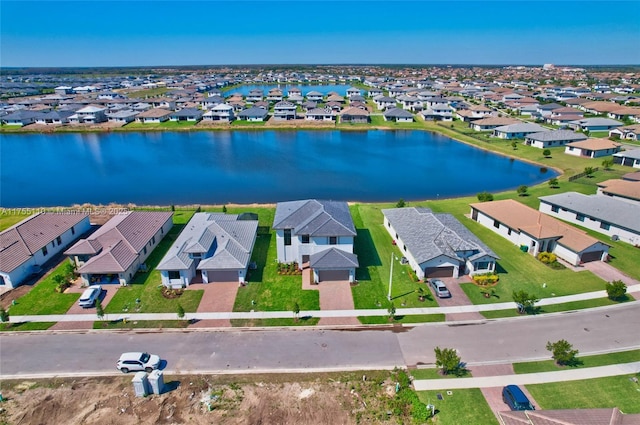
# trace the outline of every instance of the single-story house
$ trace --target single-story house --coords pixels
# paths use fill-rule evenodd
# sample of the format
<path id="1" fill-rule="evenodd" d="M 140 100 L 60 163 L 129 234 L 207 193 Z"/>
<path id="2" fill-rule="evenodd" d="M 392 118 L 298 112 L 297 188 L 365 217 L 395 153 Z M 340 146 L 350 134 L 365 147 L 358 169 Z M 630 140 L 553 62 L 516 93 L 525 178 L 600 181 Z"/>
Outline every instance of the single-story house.
<path id="1" fill-rule="evenodd" d="M 305 114 L 305 120 L 318 121 L 335 121 L 337 116 L 335 111 L 329 108 L 313 108 L 315 109 L 308 110 Z"/>
<path id="2" fill-rule="evenodd" d="M 621 139 L 632 140 L 640 140 L 640 123 L 635 125 L 625 126 L 616 128 L 609 131 L 609 137 L 617 136 Z"/>
<path id="3" fill-rule="evenodd" d="M 544 213 L 615 238 L 634 245 L 640 245 L 640 205 L 603 195 L 587 195 L 575 192 L 564 193 L 540 197 L 539 210 Z"/>
<path id="4" fill-rule="evenodd" d="M 80 275 L 85 285 L 98 284 L 114 284 L 127 285 L 140 268 L 145 268 L 144 262 L 151 253 L 173 226 L 172 212 L 154 212 L 134 211 L 116 215 L 90 236 L 77 242 L 64 253 L 77 268 L 76 272 Z"/>
<path id="5" fill-rule="evenodd" d="M 489 117 L 472 121 L 469 125 L 473 130 L 478 131 L 485 131 L 492 130 L 498 127 L 517 123 L 521 121 L 512 118 L 506 117 Z"/>
<path id="6" fill-rule="evenodd" d="M 0 288 L 14 288 L 20 285 L 30 276 L 39 272 L 45 263 L 74 242 L 91 228 L 88 214 L 56 213 L 41 212 L 33 215 L 10 227 L 0 233 Z"/>
<path id="7" fill-rule="evenodd" d="M 307 264 L 313 270 L 314 282 L 342 280 L 353 282 L 355 278 L 355 270 L 359 266 L 357 257 L 353 252 L 354 240 L 356 232 L 348 206 L 346 202 L 309 199 L 277 203 L 273 226 L 276 233 L 277 261 L 281 263 L 297 263 L 301 269 Z"/>
<path id="8" fill-rule="evenodd" d="M 196 122 L 201 120 L 203 115 L 203 111 L 195 108 L 185 108 L 180 110 L 172 112 L 170 115 L 170 121 L 181 121 Z"/>
<path id="9" fill-rule="evenodd" d="M 74 114 L 72 111 L 48 111 L 44 112 L 41 112 L 36 115 L 35 120 L 35 124 L 54 125 L 58 125 L 65 124 L 69 122 L 69 117 Z"/>
<path id="10" fill-rule="evenodd" d="M 346 109 L 340 114 L 342 123 L 369 123 L 370 119 L 370 115 L 368 111 L 360 108 L 355 107 L 351 107 Z"/>
<path id="11" fill-rule="evenodd" d="M 619 127 L 623 126 L 623 123 L 619 121 L 607 118 L 593 117 L 595 118 L 584 118 L 579 120 L 571 121 L 568 124 L 569 127 L 575 130 L 590 131 L 605 131 L 613 129 Z"/>
<path id="12" fill-rule="evenodd" d="M 171 113 L 169 110 L 161 108 L 154 108 L 142 112 L 137 115 L 136 120 L 141 123 L 158 123 L 163 122 L 169 120 Z"/>
<path id="13" fill-rule="evenodd" d="M 201 212 L 194 215 L 163 258 L 157 267 L 161 274 L 162 284 L 167 287 L 178 288 L 185 287 L 193 283 L 194 279 L 202 283 L 227 282 L 238 282 L 244 285 L 257 233 L 258 221 L 253 219 L 249 220 L 240 219 L 238 214 L 210 213 Z"/>
<path id="14" fill-rule="evenodd" d="M 640 182 L 631 180 L 611 179 L 596 184 L 598 185 L 597 193 L 613 197 L 615 197 L 628 202 L 640 203 Z"/>
<path id="15" fill-rule="evenodd" d="M 605 138 L 593 138 L 582 141 L 568 143 L 565 147 L 565 153 L 576 156 L 595 158 L 612 155 L 620 151 L 622 145 Z"/>
<path id="16" fill-rule="evenodd" d="M 16 126 L 23 126 L 34 123 L 39 113 L 34 111 L 23 110 L 19 110 L 2 116 L 1 120 L 5 125 Z"/>
<path id="17" fill-rule="evenodd" d="M 263 108 L 254 106 L 244 110 L 240 111 L 238 115 L 239 119 L 244 120 L 256 122 L 260 122 L 265 120 L 268 115 L 268 111 Z"/>
<path id="18" fill-rule="evenodd" d="M 504 200 L 471 204 L 471 218 L 491 230 L 497 233 L 530 254 L 536 256 L 541 252 L 552 252 L 559 258 L 575 266 L 592 261 L 604 261 L 608 255 L 609 246 L 590 236 L 585 232 L 516 201 L 510 199 Z"/>
<path id="19" fill-rule="evenodd" d="M 615 153 L 613 156 L 614 163 L 617 164 L 634 167 L 635 168 L 640 168 L 640 149 L 633 149 Z"/>
<path id="20" fill-rule="evenodd" d="M 531 146 L 543 149 L 546 148 L 566 145 L 568 143 L 587 140 L 587 136 L 581 133 L 577 133 L 571 130 L 560 130 L 545 131 L 529 134 L 525 137 L 525 144 Z"/>
<path id="21" fill-rule="evenodd" d="M 510 139 L 525 138 L 528 134 L 543 132 L 549 130 L 539 125 L 534 123 L 523 123 L 521 122 L 508 125 L 502 126 L 497 127 L 493 129 L 493 136 L 503 139 Z"/>
<path id="22" fill-rule="evenodd" d="M 437 214 L 426 208 L 409 207 L 382 210 L 384 218 L 384 226 L 418 277 L 422 279 L 433 277 L 458 277 L 465 274 L 474 274 L 494 272 L 498 256 L 450 214 Z"/>
<path id="23" fill-rule="evenodd" d="M 413 122 L 414 119 L 413 114 L 405 110 L 398 108 L 391 108 L 384 112 L 383 115 L 385 121 L 400 122 Z"/>

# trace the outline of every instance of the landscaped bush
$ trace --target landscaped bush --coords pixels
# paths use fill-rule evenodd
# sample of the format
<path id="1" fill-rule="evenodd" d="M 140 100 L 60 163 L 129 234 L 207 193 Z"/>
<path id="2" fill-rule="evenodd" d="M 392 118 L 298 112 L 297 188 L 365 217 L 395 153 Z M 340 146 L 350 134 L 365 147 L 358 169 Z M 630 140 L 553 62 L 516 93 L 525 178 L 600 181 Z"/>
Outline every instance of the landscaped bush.
<path id="1" fill-rule="evenodd" d="M 472 278 L 475 283 L 480 286 L 484 286 L 496 283 L 499 279 L 498 275 L 494 273 L 484 273 L 486 274 L 481 274 L 473 275 Z"/>
<path id="2" fill-rule="evenodd" d="M 543 263 L 548 264 L 549 264 L 553 263 L 557 261 L 557 258 L 555 254 L 548 252 L 541 252 L 537 255 L 537 259 Z"/>
<path id="3" fill-rule="evenodd" d="M 279 276 L 280 275 L 299 275 L 303 274 L 299 267 L 297 262 L 292 262 L 294 263 L 278 263 L 277 268 Z"/>

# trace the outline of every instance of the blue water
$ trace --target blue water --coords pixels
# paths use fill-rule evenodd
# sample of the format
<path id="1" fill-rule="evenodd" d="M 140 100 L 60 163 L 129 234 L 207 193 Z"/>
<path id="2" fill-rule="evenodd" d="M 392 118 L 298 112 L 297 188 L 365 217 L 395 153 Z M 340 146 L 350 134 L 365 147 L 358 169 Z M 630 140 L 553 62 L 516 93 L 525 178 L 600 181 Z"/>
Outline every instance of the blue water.
<path id="1" fill-rule="evenodd" d="M 4 207 L 61 206 L 86 203 L 185 204 L 262 203 L 308 198 L 360 201 L 385 201 L 433 199 L 475 194 L 482 191 L 494 192 L 541 182 L 557 175 L 538 167 L 471 147 L 443 136 L 422 131 L 241 131 L 18 135 L 0 135 L 0 205 Z"/>
<path id="2" fill-rule="evenodd" d="M 298 88 L 305 97 L 310 91 L 316 91 L 326 95 L 330 92 L 336 92 L 343 97 L 346 96 L 346 90 L 353 86 L 349 85 L 338 85 L 334 84 L 328 85 L 304 85 L 273 84 L 269 85 L 242 85 L 242 86 L 230 89 L 223 89 L 225 97 L 235 93 L 239 93 L 246 97 L 251 90 L 258 89 L 262 90 L 265 97 L 271 89 L 278 88 L 282 90 L 284 96 L 288 96 L 288 89 L 293 88 Z M 363 96 L 367 93 L 361 89 L 361 93 Z"/>

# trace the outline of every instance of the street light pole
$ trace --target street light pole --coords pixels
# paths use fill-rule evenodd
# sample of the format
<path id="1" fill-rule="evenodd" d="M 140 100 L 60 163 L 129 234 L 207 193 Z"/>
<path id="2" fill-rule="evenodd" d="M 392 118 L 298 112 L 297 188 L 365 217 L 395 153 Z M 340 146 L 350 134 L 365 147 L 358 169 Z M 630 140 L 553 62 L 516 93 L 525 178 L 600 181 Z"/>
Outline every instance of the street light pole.
<path id="1" fill-rule="evenodd" d="M 391 256 L 390 274 L 389 277 L 389 283 L 388 300 L 391 301 L 392 281 L 393 266 L 394 260 L 394 255 L 392 251 Z"/>

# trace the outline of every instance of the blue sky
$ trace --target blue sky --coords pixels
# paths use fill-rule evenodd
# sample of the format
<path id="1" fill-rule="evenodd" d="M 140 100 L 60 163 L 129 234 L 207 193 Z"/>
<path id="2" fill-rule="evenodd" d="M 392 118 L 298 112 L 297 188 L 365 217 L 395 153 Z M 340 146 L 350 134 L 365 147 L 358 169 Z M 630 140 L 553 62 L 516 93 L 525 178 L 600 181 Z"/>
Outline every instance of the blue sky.
<path id="1" fill-rule="evenodd" d="M 175 65 L 352 63 L 387 64 L 640 64 L 640 1 L 452 1 L 306 1 L 150 1 L 14 1 L 0 0 L 0 65 L 4 67 L 23 66 L 138 66 Z"/>

